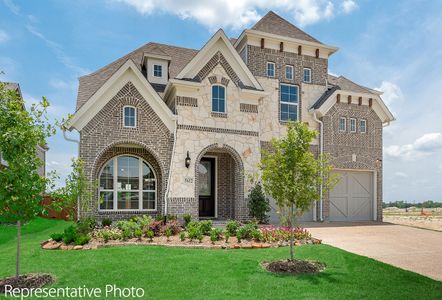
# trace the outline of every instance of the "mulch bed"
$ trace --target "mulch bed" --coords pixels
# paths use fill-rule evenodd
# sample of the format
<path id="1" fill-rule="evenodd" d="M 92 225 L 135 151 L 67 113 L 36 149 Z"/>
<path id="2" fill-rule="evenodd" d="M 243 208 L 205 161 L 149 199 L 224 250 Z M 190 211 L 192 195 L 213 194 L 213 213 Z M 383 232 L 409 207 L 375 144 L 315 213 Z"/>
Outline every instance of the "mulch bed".
<path id="1" fill-rule="evenodd" d="M 5 293 L 6 285 L 10 285 L 14 288 L 25 289 L 36 288 L 40 288 L 55 281 L 54 277 L 49 274 L 39 273 L 32 273 L 28 274 L 20 275 L 17 280 L 16 276 L 0 279 L 0 293 Z"/>
<path id="2" fill-rule="evenodd" d="M 287 260 L 267 262 L 263 262 L 262 265 L 266 270 L 273 273 L 288 274 L 294 275 L 311 274 L 317 274 L 321 272 L 325 269 L 325 264 L 319 262 L 303 260 L 299 260 L 295 259 L 296 260 Z"/>

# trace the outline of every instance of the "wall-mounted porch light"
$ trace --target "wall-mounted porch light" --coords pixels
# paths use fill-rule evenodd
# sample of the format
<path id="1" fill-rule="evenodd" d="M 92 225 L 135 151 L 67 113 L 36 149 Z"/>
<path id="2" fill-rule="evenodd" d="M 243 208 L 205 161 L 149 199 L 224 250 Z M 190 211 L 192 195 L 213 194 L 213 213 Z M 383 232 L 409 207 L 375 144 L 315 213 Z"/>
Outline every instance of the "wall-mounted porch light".
<path id="1" fill-rule="evenodd" d="M 189 154 L 189 151 L 187 151 L 187 156 L 185 160 L 185 164 L 186 168 L 189 168 L 191 161 Z"/>

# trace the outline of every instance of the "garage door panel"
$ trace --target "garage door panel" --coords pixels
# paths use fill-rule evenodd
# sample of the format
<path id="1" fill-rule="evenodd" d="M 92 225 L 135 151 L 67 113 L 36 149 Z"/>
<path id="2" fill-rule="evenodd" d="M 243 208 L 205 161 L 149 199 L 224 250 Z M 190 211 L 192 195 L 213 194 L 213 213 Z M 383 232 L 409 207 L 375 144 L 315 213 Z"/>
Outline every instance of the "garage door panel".
<path id="1" fill-rule="evenodd" d="M 332 221 L 355 221 L 372 220 L 373 194 L 373 187 L 372 172 L 341 171 L 336 172 L 340 175 L 340 180 L 333 190 L 331 190 L 329 199 L 330 201 L 329 219 Z"/>

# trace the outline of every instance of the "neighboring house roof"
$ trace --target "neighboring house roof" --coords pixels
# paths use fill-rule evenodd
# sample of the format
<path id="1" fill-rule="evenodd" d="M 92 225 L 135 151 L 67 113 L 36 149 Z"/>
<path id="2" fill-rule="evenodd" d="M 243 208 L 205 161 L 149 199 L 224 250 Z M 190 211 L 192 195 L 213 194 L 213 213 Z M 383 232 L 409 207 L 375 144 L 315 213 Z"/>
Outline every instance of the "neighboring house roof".
<path id="1" fill-rule="evenodd" d="M 77 100 L 77 112 L 114 73 L 124 64 L 130 59 L 131 59 L 140 71 L 143 57 L 147 52 L 156 55 L 168 55 L 171 59 L 169 69 L 170 78 L 175 78 L 177 75 L 198 52 L 198 50 L 150 42 L 111 63 L 95 72 L 85 76 L 80 77 L 79 82 L 79 86 Z M 162 90 L 156 87 L 156 90 Z"/>
<path id="2" fill-rule="evenodd" d="M 13 90 L 17 92 L 18 93 L 20 98 L 23 98 L 22 95 L 20 87 L 18 83 L 8 82 L 3 82 L 4 86 L 5 84 L 5 89 L 9 90 Z"/>
<path id="3" fill-rule="evenodd" d="M 257 22 L 251 29 L 254 30 L 268 33 L 297 39 L 312 42 L 318 43 L 322 43 L 297 27 L 278 15 L 272 11 L 269 11 L 266 15 Z"/>

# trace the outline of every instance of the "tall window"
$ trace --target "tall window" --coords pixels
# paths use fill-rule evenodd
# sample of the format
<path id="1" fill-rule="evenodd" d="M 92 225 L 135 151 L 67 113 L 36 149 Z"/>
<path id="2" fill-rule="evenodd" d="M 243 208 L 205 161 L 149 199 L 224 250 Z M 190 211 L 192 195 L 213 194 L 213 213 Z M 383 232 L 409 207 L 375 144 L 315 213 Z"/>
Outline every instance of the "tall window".
<path id="1" fill-rule="evenodd" d="M 154 77 L 162 77 L 162 66 L 160 65 L 156 65 L 156 63 L 153 67 L 153 73 Z"/>
<path id="2" fill-rule="evenodd" d="M 286 65 L 285 68 L 285 76 L 287 80 L 293 80 L 293 66 L 289 65 Z"/>
<path id="3" fill-rule="evenodd" d="M 226 113 L 225 104 L 225 87 L 223 86 L 217 85 L 213 85 L 212 88 L 212 112 Z"/>
<path id="4" fill-rule="evenodd" d="M 267 62 L 266 67 L 266 75 L 269 77 L 275 77 L 275 63 L 271 62 Z"/>
<path id="5" fill-rule="evenodd" d="M 360 122 L 360 133 L 365 133 L 367 132 L 367 128 L 366 121 L 365 119 L 361 119 Z"/>
<path id="6" fill-rule="evenodd" d="M 309 68 L 304 68 L 303 71 L 303 81 L 307 83 L 311 83 L 311 69 Z"/>
<path id="7" fill-rule="evenodd" d="M 240 52 L 240 56 L 243 61 L 247 64 L 247 44 Z"/>
<path id="8" fill-rule="evenodd" d="M 339 131 L 342 132 L 346 132 L 346 119 L 345 117 L 341 117 L 339 120 Z"/>
<path id="9" fill-rule="evenodd" d="M 132 106 L 124 106 L 123 109 L 123 121 L 124 127 L 135 128 L 136 126 L 136 108 Z"/>
<path id="10" fill-rule="evenodd" d="M 356 128 L 356 119 L 352 118 L 350 118 L 350 132 L 352 133 L 356 133 L 357 129 Z"/>
<path id="11" fill-rule="evenodd" d="M 298 86 L 285 84 L 280 84 L 280 117 L 281 121 L 296 121 L 298 116 L 298 102 L 299 98 L 298 91 Z"/>
<path id="12" fill-rule="evenodd" d="M 145 161 L 140 158 L 133 156 L 124 155 L 112 158 L 104 167 L 101 172 L 99 180 L 99 186 L 100 202 L 99 206 L 100 210 L 156 210 L 156 177 L 153 170 Z"/>

